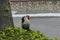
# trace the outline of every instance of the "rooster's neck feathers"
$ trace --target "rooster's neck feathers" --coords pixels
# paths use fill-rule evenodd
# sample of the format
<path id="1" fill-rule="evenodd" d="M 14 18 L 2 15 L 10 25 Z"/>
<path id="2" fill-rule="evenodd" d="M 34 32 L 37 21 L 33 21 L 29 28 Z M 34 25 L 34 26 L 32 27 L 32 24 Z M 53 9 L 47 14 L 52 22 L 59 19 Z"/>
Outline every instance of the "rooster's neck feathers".
<path id="1" fill-rule="evenodd" d="M 24 18 L 24 23 L 22 24 L 29 24 L 29 21 L 27 17 Z"/>

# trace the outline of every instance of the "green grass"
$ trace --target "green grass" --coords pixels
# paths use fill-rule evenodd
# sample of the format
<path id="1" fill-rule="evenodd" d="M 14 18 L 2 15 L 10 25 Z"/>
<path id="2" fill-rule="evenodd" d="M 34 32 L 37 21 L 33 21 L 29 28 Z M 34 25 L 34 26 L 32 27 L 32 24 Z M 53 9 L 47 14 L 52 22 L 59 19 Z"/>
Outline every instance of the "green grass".
<path id="1" fill-rule="evenodd" d="M 21 31 L 19 27 L 10 27 L 8 28 L 9 27 L 5 28 L 5 32 L 0 31 L 0 40 L 59 40 L 56 38 L 52 38 L 52 39 L 47 37 L 47 36 L 38 31 L 33 30 L 29 31 L 22 29 Z"/>

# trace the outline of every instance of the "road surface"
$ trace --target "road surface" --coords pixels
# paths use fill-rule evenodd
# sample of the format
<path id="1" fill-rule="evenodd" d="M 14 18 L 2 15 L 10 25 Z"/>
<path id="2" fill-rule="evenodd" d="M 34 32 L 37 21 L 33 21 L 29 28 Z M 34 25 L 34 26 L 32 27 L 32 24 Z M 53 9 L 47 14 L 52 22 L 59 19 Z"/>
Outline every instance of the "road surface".
<path id="1" fill-rule="evenodd" d="M 55 17 L 57 18 L 53 17 L 44 17 L 46 18 L 42 17 L 34 17 L 32 18 L 31 16 L 30 22 L 31 26 L 30 29 L 34 30 L 38 30 L 42 33 L 48 35 L 46 36 L 53 38 L 51 37 L 56 37 L 60 38 L 60 17 Z M 19 17 L 14 17 L 13 19 L 15 27 L 16 26 L 21 27 L 21 18 Z"/>

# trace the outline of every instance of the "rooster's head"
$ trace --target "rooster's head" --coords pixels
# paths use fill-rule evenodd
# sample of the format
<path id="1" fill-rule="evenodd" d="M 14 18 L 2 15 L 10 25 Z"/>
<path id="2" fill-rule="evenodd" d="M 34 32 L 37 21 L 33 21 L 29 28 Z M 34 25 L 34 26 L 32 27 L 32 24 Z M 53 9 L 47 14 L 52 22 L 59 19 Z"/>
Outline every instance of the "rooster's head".
<path id="1" fill-rule="evenodd" d="M 28 20 L 30 20 L 30 16 L 28 15 L 26 16 Z"/>

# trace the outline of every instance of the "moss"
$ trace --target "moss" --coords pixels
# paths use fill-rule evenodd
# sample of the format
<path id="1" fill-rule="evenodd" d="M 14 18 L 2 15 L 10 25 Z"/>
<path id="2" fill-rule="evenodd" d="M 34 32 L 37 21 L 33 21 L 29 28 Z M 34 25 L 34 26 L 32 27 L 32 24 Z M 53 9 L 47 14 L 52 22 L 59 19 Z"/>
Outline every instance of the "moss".
<path id="1" fill-rule="evenodd" d="M 9 0 L 8 3 L 11 4 L 11 0 Z"/>
<path id="2" fill-rule="evenodd" d="M 4 9 L 5 12 L 8 12 L 9 11 L 9 7 L 7 6 L 5 6 Z"/>
<path id="3" fill-rule="evenodd" d="M 4 16 L 8 16 L 7 12 L 6 14 L 5 12 Z"/>

